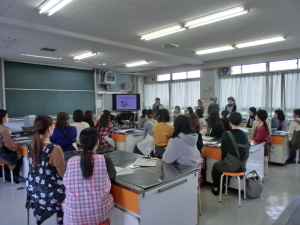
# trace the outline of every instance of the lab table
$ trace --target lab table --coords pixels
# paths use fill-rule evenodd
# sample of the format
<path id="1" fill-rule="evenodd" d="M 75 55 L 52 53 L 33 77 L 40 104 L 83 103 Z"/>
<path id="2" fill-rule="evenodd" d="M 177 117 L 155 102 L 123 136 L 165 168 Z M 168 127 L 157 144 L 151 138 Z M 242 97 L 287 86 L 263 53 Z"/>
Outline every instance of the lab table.
<path id="1" fill-rule="evenodd" d="M 283 211 L 273 224 L 274 225 L 299 225 L 300 217 L 300 195 L 295 195 L 293 199 L 291 201 Z"/>
<path id="2" fill-rule="evenodd" d="M 118 129 L 114 129 L 112 139 L 114 140 L 116 144 L 115 148 L 122 151 L 130 152 L 132 153 L 136 144 L 143 139 L 144 132 L 140 130 L 133 128 L 128 128 L 122 129 L 116 128 Z"/>
<path id="3" fill-rule="evenodd" d="M 166 225 L 183 224 L 196 225 L 198 217 L 197 212 L 197 197 L 198 177 L 199 169 L 181 164 L 167 164 L 158 160 L 155 167 L 142 167 L 131 169 L 134 173 L 125 175 L 117 176 L 115 180 L 112 184 L 111 192 L 114 198 L 115 206 L 110 217 L 110 225 L 145 225 L 162 224 Z M 104 154 L 109 156 L 117 167 L 126 167 L 131 166 L 140 155 L 135 154 L 122 151 L 113 151 L 115 152 Z"/>

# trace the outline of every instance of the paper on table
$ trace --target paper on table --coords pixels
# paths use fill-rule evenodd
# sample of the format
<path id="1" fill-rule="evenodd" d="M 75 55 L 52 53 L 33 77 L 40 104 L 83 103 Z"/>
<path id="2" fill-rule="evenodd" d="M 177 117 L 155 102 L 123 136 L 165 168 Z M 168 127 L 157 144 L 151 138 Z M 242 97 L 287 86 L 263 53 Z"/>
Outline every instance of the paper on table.
<path id="1" fill-rule="evenodd" d="M 156 161 L 150 159 L 146 159 L 138 158 L 134 163 L 135 166 L 156 166 Z"/>
<path id="2" fill-rule="evenodd" d="M 134 173 L 126 168 L 119 167 L 115 167 L 117 174 L 117 176 L 129 174 L 130 174 Z"/>

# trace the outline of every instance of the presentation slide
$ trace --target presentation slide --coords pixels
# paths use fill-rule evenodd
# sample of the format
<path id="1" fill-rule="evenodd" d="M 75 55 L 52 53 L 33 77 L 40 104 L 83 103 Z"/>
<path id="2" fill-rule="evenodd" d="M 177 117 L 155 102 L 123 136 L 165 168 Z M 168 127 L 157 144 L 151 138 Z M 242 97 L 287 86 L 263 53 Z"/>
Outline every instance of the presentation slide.
<path id="1" fill-rule="evenodd" d="M 137 108 L 137 96 L 135 95 L 116 95 L 116 110 L 136 110 Z"/>

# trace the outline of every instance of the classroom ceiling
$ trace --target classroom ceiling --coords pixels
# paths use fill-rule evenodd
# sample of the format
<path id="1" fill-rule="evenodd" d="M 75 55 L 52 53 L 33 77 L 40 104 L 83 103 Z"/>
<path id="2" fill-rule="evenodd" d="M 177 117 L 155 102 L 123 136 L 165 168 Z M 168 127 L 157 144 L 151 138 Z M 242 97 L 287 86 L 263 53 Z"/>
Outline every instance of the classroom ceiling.
<path id="1" fill-rule="evenodd" d="M 0 37 L 9 37 L 15 39 L 11 44 L 0 50 L 0 57 L 17 60 L 47 63 L 74 67 L 107 69 L 119 72 L 131 72 L 147 70 L 152 68 L 120 68 L 126 64 L 143 60 L 150 61 L 149 67 L 167 67 L 188 64 L 196 65 L 215 60 L 300 48 L 300 0 L 164 0 L 74 0 L 65 7 L 51 16 L 39 14 L 37 8 L 44 0 L 0 0 Z M 147 41 L 140 40 L 141 35 L 152 31 L 183 22 L 218 11 L 240 5 L 244 6 L 251 11 L 244 15 L 151 40 Z M 282 35 L 288 37 L 286 41 L 258 46 L 198 56 L 194 53 L 197 50 L 254 40 L 268 37 Z M 81 60 L 91 63 L 79 63 L 73 61 L 73 57 L 86 51 L 99 52 L 96 56 Z M 54 60 L 22 56 L 21 54 L 38 55 L 62 58 L 61 60 Z M 179 48 L 162 48 L 161 46 L 168 43 L 178 44 Z M 44 47 L 58 49 L 54 52 L 40 51 Z M 107 63 L 103 66 L 97 63 Z"/>

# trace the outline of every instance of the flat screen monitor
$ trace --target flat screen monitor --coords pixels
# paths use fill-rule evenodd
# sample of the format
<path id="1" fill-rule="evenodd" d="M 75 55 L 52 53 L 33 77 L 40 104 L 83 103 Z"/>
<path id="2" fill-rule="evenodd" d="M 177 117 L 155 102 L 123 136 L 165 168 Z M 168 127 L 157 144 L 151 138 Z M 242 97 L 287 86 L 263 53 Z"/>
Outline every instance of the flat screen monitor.
<path id="1" fill-rule="evenodd" d="M 140 110 L 140 94 L 134 94 L 130 95 L 124 94 L 113 94 L 112 97 L 113 106 L 113 110 L 119 110 L 123 111 L 128 110 Z"/>

